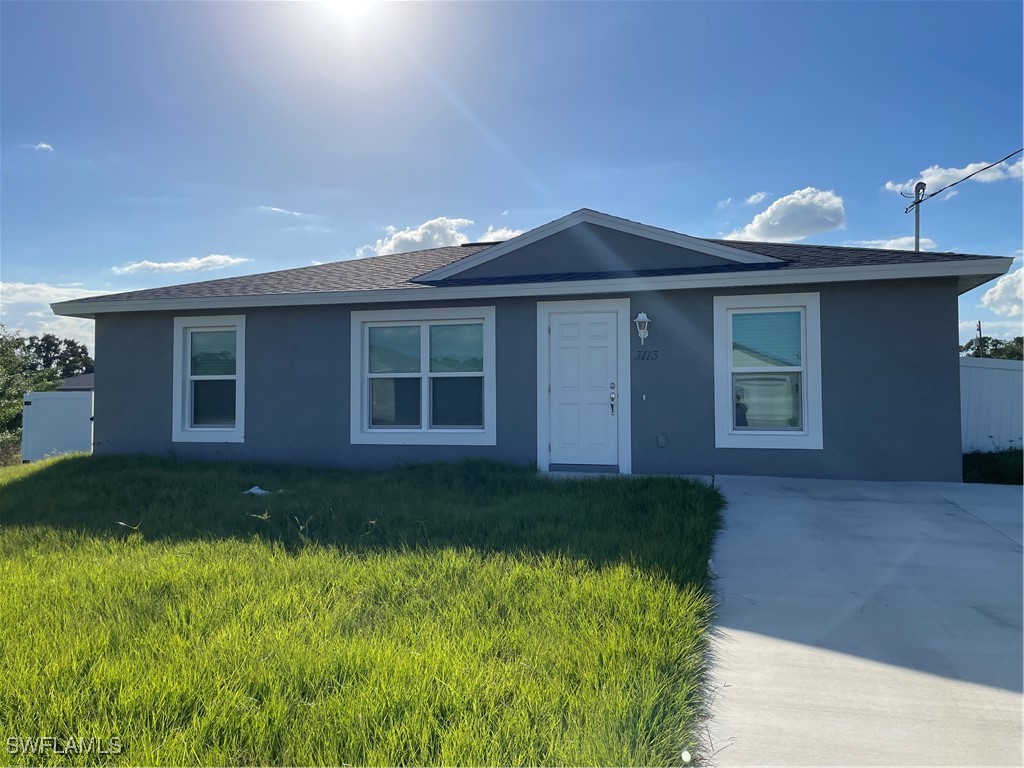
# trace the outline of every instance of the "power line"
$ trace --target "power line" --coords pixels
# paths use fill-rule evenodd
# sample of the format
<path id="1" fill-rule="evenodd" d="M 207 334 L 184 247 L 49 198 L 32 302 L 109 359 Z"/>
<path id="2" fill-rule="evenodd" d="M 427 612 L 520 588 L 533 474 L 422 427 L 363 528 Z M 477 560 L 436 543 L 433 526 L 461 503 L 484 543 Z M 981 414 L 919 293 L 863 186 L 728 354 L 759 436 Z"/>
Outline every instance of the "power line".
<path id="1" fill-rule="evenodd" d="M 975 171 L 968 175 L 956 181 L 949 184 L 935 192 L 922 196 L 904 210 L 908 213 L 926 200 L 936 196 L 949 189 L 983 172 L 1004 162 L 1014 156 L 1024 151 L 1024 147 L 1009 154 L 1000 160 Z M 901 191 L 902 196 L 909 198 L 914 197 Z"/>

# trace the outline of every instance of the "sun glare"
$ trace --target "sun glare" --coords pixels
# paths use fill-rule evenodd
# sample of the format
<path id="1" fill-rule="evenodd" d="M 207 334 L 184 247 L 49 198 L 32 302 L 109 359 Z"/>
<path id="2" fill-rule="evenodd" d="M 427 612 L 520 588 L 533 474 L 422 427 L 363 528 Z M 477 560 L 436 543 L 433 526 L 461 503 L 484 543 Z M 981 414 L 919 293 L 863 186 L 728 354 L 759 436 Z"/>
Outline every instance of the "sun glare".
<path id="1" fill-rule="evenodd" d="M 364 19 L 373 9 L 377 4 L 377 0 L 322 0 L 323 4 L 334 13 L 351 23 L 355 23 Z"/>

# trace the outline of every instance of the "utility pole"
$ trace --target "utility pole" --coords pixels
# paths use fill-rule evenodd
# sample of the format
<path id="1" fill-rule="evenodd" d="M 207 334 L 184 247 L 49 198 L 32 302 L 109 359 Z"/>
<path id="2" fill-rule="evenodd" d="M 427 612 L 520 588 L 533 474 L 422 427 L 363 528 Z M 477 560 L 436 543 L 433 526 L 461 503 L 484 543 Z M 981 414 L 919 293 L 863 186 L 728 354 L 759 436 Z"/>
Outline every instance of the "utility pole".
<path id="1" fill-rule="evenodd" d="M 913 208 L 915 215 L 915 252 L 920 252 L 920 207 L 925 199 L 930 199 L 959 184 L 1002 163 L 1018 154 L 1024 152 L 1024 147 L 1011 153 L 997 162 L 989 164 L 975 170 L 971 173 L 958 180 L 944 186 L 926 197 L 925 195 L 926 183 L 922 181 L 917 182 L 914 188 L 913 202 L 905 208 L 905 213 L 909 213 Z M 911 196 L 901 189 L 899 195 L 910 200 Z"/>
<path id="2" fill-rule="evenodd" d="M 984 357 L 984 349 L 982 329 L 982 321 L 979 320 L 977 323 L 977 342 L 976 357 Z"/>
<path id="3" fill-rule="evenodd" d="M 926 187 L 926 182 L 920 181 L 915 185 L 914 192 L 914 204 L 913 204 L 915 215 L 915 252 L 920 252 L 920 210 L 923 200 Z"/>

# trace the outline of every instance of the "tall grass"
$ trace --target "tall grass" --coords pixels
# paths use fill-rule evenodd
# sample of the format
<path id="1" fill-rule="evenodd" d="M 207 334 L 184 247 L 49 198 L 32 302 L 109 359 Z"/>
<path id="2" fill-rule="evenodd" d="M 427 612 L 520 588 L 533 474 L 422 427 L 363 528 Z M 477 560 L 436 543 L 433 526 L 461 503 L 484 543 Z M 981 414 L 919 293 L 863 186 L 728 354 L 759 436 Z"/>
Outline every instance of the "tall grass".
<path id="1" fill-rule="evenodd" d="M 160 460 L 77 458 L 1 470 L 0 485 L 0 735 L 121 738 L 121 755 L 5 755 L 23 764 L 273 764 L 646 765 L 678 762 L 680 750 L 694 747 L 694 722 L 700 713 L 706 630 L 710 612 L 706 565 L 723 501 L 716 490 L 682 480 L 546 481 L 520 469 L 479 462 L 368 473 Z M 281 492 L 263 497 L 242 496 L 254 484 Z"/>

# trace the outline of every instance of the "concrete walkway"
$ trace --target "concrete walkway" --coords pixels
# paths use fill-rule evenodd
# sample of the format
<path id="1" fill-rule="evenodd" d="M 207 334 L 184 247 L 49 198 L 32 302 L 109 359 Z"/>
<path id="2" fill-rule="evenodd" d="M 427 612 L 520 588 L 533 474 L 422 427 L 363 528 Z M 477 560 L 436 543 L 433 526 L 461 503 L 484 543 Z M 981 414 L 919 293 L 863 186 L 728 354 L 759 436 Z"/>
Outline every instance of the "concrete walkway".
<path id="1" fill-rule="evenodd" d="M 925 483 L 877 483 L 718 476 L 716 480 L 730 502 L 713 560 L 719 605 L 712 677 L 712 717 L 705 734 L 704 754 L 712 765 L 1022 765 L 1022 488 L 1018 487 Z"/>

